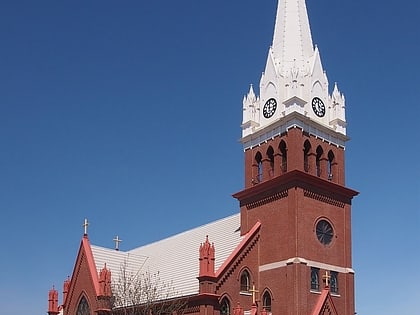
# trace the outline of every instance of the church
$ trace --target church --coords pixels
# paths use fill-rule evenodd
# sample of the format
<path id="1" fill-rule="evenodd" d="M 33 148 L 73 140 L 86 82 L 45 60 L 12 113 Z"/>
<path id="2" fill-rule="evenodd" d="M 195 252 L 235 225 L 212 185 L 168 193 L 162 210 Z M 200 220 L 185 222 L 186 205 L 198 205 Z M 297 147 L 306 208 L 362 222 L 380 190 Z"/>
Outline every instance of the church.
<path id="1" fill-rule="evenodd" d="M 285 315 L 308 314 L 355 315 L 354 271 L 352 267 L 351 203 L 358 192 L 345 186 L 345 146 L 348 139 L 346 132 L 345 100 L 336 83 L 330 90 L 328 79 L 322 65 L 319 51 L 313 44 L 305 0 L 279 0 L 272 43 L 269 49 L 265 68 L 261 76 L 258 94 L 250 87 L 243 100 L 242 138 L 245 180 L 243 190 L 232 194 L 239 202 L 239 210 L 237 214 L 209 223 L 157 242 L 126 251 L 118 250 L 118 237 L 115 248 L 105 248 L 91 244 L 88 235 L 88 223 L 85 219 L 84 230 L 71 277 L 64 281 L 63 295 L 59 302 L 57 289 L 49 291 L 48 315 L 96 315 L 115 314 L 115 309 L 133 310 L 136 305 L 144 309 L 151 300 L 130 301 L 120 296 L 116 299 L 118 285 L 126 284 L 127 276 L 146 275 L 144 279 L 158 282 L 171 289 L 163 295 L 155 296 L 152 302 L 157 305 L 180 302 L 181 308 L 168 311 L 149 311 L 147 313 L 205 315 Z M 149 289 L 144 289 L 148 295 L 157 288 L 154 284 L 146 281 Z"/>

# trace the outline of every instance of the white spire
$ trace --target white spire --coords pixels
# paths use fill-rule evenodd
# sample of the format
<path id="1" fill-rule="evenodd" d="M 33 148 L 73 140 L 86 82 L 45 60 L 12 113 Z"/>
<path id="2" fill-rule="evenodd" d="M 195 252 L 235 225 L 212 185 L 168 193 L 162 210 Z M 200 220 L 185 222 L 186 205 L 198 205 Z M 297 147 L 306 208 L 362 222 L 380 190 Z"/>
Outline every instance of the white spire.
<path id="1" fill-rule="evenodd" d="M 322 64 L 319 49 L 313 45 L 305 0 L 278 0 L 277 12 L 272 45 L 269 49 L 265 69 L 261 77 L 259 87 L 259 95 L 255 93 L 252 87 L 244 98 L 243 105 L 242 138 L 247 147 L 249 141 L 261 141 L 287 129 L 294 125 L 343 146 L 346 133 L 345 104 L 344 97 L 336 86 L 330 96 L 328 78 Z"/>
<path id="2" fill-rule="evenodd" d="M 278 0 L 278 6 L 274 34 L 272 48 L 275 59 L 282 64 L 289 64 L 296 61 L 299 68 L 312 56 L 314 51 L 305 1 L 306 0 Z"/>

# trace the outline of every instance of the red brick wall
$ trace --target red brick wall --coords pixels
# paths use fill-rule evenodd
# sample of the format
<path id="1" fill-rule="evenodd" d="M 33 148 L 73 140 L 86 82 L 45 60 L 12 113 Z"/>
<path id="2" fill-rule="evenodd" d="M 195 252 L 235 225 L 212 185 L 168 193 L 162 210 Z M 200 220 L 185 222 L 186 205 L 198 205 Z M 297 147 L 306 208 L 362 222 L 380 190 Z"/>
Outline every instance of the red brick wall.
<path id="1" fill-rule="evenodd" d="M 237 267 L 234 274 L 220 287 L 217 293 L 226 294 L 236 303 L 235 297 L 245 309 L 250 309 L 250 297 L 238 296 L 240 268 L 248 267 L 251 271 L 261 299 L 265 290 L 272 292 L 272 314 L 310 314 L 320 297 L 320 293 L 310 292 L 310 279 L 311 267 L 303 263 L 291 263 L 286 266 L 285 261 L 291 258 L 298 257 L 314 262 L 342 268 L 352 268 L 351 247 L 351 205 L 340 196 L 340 187 L 344 187 L 345 181 L 344 148 L 323 141 L 302 131 L 297 127 L 284 134 L 266 142 L 255 148 L 245 151 L 245 190 L 258 189 L 258 184 L 272 190 L 276 197 L 266 197 L 271 192 L 261 192 L 262 200 L 258 201 L 254 195 L 251 203 L 241 200 L 241 223 L 242 233 L 246 233 L 259 220 L 261 224 L 258 244 Z M 269 163 L 264 164 L 270 145 L 274 150 L 275 155 L 279 153 L 279 143 L 285 140 L 287 147 L 287 172 L 298 170 L 322 179 L 326 182 L 318 181 L 318 187 L 298 184 L 300 179 L 296 178 L 296 184 L 288 187 L 284 192 L 278 194 L 275 187 L 261 184 L 277 177 L 286 176 L 275 164 L 273 173 L 263 170 L 263 183 L 255 181 L 257 170 L 255 157 L 259 151 L 263 159 L 263 168 L 270 167 Z M 339 296 L 332 297 L 339 314 L 354 315 L 354 275 L 350 273 L 338 273 Z M 318 241 L 315 230 L 316 222 L 321 219 L 325 219 L 331 223 L 334 229 L 334 238 L 327 247 Z M 311 146 L 308 159 L 309 163 L 309 170 L 304 168 L 304 157 L 303 150 L 305 141 L 309 142 Z M 321 173 L 319 177 L 316 171 L 316 150 L 319 145 L 323 151 L 321 159 Z M 328 151 L 334 153 L 333 178 L 328 177 Z M 284 263 L 281 267 L 259 272 L 256 267 L 279 262 Z M 326 270 L 320 268 L 320 284 L 323 289 L 322 276 Z M 281 160 L 275 158 L 275 163 Z"/>
<path id="2" fill-rule="evenodd" d="M 311 145 L 310 156 L 310 166 L 309 173 L 315 175 L 315 160 L 316 150 L 318 146 L 322 147 L 324 154 L 321 163 L 321 178 L 328 179 L 327 167 L 328 153 L 331 149 L 334 155 L 333 176 L 331 181 L 341 185 L 345 185 L 344 148 L 325 142 L 321 139 L 307 133 L 298 128 L 293 128 L 286 133 L 264 143 L 257 147 L 245 151 L 245 188 L 251 187 L 256 181 L 257 173 L 255 159 L 257 152 L 261 153 L 263 159 L 267 158 L 267 151 L 270 146 L 273 148 L 275 154 L 280 154 L 279 146 L 281 141 L 285 141 L 287 148 L 287 171 L 296 169 L 304 172 L 304 157 L 303 150 L 305 141 L 308 140 Z M 272 176 L 264 176 L 263 181 L 270 179 Z M 275 169 L 279 169 L 280 165 L 275 165 Z M 278 174 L 275 170 L 272 175 Z"/>

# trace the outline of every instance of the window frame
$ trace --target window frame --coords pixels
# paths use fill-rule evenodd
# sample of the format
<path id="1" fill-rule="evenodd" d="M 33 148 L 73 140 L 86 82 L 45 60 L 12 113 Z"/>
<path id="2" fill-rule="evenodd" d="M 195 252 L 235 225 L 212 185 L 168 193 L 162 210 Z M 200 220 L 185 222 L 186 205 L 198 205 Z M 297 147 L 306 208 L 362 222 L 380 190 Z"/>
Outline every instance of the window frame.
<path id="1" fill-rule="evenodd" d="M 320 292 L 320 280 L 319 282 L 320 276 L 319 278 L 320 269 L 316 267 L 311 267 L 310 284 L 310 290 L 314 292 Z"/>
<path id="2" fill-rule="evenodd" d="M 77 307 L 76 314 L 79 315 L 91 315 L 90 308 L 87 298 L 83 295 L 80 300 Z"/>
<path id="3" fill-rule="evenodd" d="M 251 277 L 249 271 L 246 269 L 245 269 L 241 272 L 240 277 L 240 292 L 245 293 L 250 293 L 251 287 Z M 247 283 L 244 283 L 245 282 Z"/>
<path id="4" fill-rule="evenodd" d="M 338 272 L 334 271 L 331 271 L 330 274 L 330 290 L 331 294 L 335 295 L 339 295 L 339 289 L 338 276 Z"/>
<path id="5" fill-rule="evenodd" d="M 272 298 L 270 292 L 266 290 L 263 295 L 262 297 L 262 301 L 263 307 L 268 313 L 271 313 L 272 307 Z M 269 305 L 267 305 L 267 297 L 269 300 Z"/>
<path id="6" fill-rule="evenodd" d="M 231 304 L 229 299 L 225 296 L 226 297 L 223 297 L 220 303 L 220 315 L 230 315 L 231 313 Z M 224 306 L 226 306 L 225 308 L 226 312 L 223 312 Z"/>

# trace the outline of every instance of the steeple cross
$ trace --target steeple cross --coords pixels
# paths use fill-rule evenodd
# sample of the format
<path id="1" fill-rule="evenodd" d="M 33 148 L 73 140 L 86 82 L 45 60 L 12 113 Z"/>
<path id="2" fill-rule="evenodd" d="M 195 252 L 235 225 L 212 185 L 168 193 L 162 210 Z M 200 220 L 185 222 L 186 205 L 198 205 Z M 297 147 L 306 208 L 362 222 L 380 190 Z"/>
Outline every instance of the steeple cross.
<path id="1" fill-rule="evenodd" d="M 256 293 L 260 292 L 257 290 L 256 291 L 255 285 L 253 285 L 251 290 L 250 291 L 252 294 L 252 303 L 255 304 L 256 300 Z"/>
<path id="2" fill-rule="evenodd" d="M 120 239 L 119 240 L 118 234 L 113 240 L 115 243 L 115 250 L 117 250 L 118 252 L 119 248 L 119 243 L 123 241 Z"/>
<path id="3" fill-rule="evenodd" d="M 88 227 L 89 223 L 86 217 L 84 220 L 84 222 L 82 226 L 84 227 L 84 235 L 87 235 L 88 231 Z"/>

